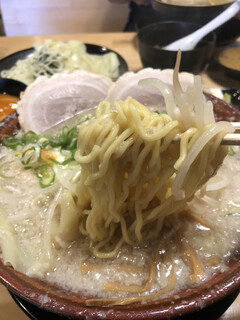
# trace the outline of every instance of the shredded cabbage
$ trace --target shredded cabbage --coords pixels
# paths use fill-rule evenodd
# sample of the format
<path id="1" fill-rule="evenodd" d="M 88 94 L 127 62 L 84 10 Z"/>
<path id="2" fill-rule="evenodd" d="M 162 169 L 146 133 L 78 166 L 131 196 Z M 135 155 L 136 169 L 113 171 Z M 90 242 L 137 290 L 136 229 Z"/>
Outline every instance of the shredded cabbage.
<path id="1" fill-rule="evenodd" d="M 102 55 L 89 54 L 85 44 L 79 41 L 73 40 L 66 42 L 48 39 L 42 45 L 34 44 L 34 54 L 23 60 L 18 60 L 16 64 L 10 69 L 1 71 L 1 77 L 14 79 L 25 83 L 28 85 L 40 76 L 45 76 L 49 77 L 56 73 L 71 73 L 76 70 L 83 70 L 107 76 L 111 78 L 119 77 L 119 60 L 116 54 L 113 52 L 106 53 Z"/>

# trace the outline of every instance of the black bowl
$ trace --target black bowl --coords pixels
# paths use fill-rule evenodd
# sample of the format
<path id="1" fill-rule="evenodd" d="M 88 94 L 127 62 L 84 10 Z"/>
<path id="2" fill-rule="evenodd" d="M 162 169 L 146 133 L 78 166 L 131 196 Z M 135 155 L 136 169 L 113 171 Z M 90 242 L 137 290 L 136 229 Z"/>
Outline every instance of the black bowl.
<path id="1" fill-rule="evenodd" d="M 163 69 L 170 68 L 174 68 L 177 52 L 175 51 L 168 51 L 161 48 L 172 42 L 197 30 L 200 26 L 197 24 L 187 23 L 185 22 L 167 21 L 165 22 L 158 22 L 141 28 L 138 32 L 138 44 L 140 57 L 144 67 L 149 67 Z M 213 31 L 201 40 L 195 49 L 182 52 L 180 71 L 184 71 L 198 74 L 203 70 L 212 57 L 214 51 L 216 36 Z"/>
<path id="2" fill-rule="evenodd" d="M 11 95 L 18 97 L 20 97 L 21 92 L 23 92 L 26 88 L 27 86 L 23 83 L 19 81 L 11 79 L 4 78 L 0 78 L 0 93 L 3 93 Z"/>
<path id="3" fill-rule="evenodd" d="M 156 12 L 166 16 L 169 19 L 195 23 L 204 24 L 214 18 L 231 5 L 233 1 L 229 3 L 225 3 L 218 5 L 195 6 L 188 6 L 186 0 L 185 1 L 186 5 L 177 5 L 164 3 L 159 0 L 152 0 L 152 6 L 156 11 Z"/>
<path id="4" fill-rule="evenodd" d="M 224 46 L 233 42 L 240 36 L 240 17 L 235 16 L 228 21 L 223 24 L 216 29 L 214 31 L 216 35 L 216 47 Z M 148 25 L 158 22 L 170 21 L 174 21 L 174 17 L 165 16 L 155 11 L 147 14 L 142 17 L 142 18 L 138 20 L 135 27 L 136 31 L 138 31 Z M 204 23 L 198 23 L 202 26 L 206 24 Z M 178 21 L 180 20 L 182 19 L 178 19 Z"/>
<path id="5" fill-rule="evenodd" d="M 235 41 L 240 35 L 240 17 L 236 16 L 226 22 L 221 26 L 214 30 L 217 36 L 216 43 L 217 46 L 221 46 L 229 44 Z"/>
<path id="6" fill-rule="evenodd" d="M 20 60 L 24 60 L 28 58 L 33 55 L 34 51 L 33 47 L 18 51 L 9 55 L 5 57 L 0 60 L 0 72 L 4 71 L 2 70 L 7 70 L 11 68 Z M 97 55 L 99 56 L 112 52 L 116 54 L 118 58 L 119 62 L 119 77 L 123 74 L 128 71 L 128 66 L 124 58 L 118 53 L 117 52 L 107 48 L 103 46 L 92 44 L 85 43 L 87 53 Z"/>

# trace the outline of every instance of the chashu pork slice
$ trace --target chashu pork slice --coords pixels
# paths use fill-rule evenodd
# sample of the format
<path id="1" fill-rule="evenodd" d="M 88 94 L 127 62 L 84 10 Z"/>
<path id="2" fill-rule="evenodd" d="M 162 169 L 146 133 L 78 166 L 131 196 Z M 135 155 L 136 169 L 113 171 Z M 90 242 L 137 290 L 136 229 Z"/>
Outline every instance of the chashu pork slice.
<path id="1" fill-rule="evenodd" d="M 161 70 L 159 69 L 146 68 L 136 73 L 132 72 L 128 72 L 121 76 L 111 87 L 109 91 L 108 95 L 106 99 L 112 104 L 116 100 L 124 100 L 128 97 L 131 97 L 137 100 L 150 109 L 154 111 L 155 110 L 161 111 L 165 109 L 165 104 L 164 99 L 160 91 L 156 87 L 142 86 L 138 85 L 139 80 L 147 78 L 155 78 L 159 79 L 166 84 L 173 90 L 173 69 L 167 69 Z M 179 74 L 179 80 L 181 84 L 183 90 L 185 90 L 188 86 L 193 84 L 193 75 L 189 73 L 183 72 Z"/>
<path id="2" fill-rule="evenodd" d="M 19 117 L 19 121 L 21 128 L 25 131 L 31 130 L 39 134 L 44 132 L 64 121 L 65 121 L 82 112 L 96 107 L 98 103 L 105 99 L 112 84 L 112 80 L 110 78 L 85 71 L 77 71 L 70 74 L 56 74 L 50 78 L 40 77 L 27 87 L 27 88 L 18 104 L 17 110 Z"/>

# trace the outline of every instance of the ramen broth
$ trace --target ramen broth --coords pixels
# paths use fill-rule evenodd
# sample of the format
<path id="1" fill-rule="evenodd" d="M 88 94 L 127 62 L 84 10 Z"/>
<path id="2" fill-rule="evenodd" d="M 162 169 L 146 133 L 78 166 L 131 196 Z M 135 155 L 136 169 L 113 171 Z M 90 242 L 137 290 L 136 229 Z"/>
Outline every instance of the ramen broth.
<path id="1" fill-rule="evenodd" d="M 125 245 L 121 248 L 116 258 L 106 259 L 100 259 L 92 257 L 87 239 L 82 238 L 67 244 L 55 242 L 54 248 L 49 248 L 45 242 L 43 235 L 47 224 L 46 213 L 57 194 L 58 182 L 56 182 L 48 188 L 42 189 L 35 174 L 30 170 L 24 170 L 20 162 L 12 161 L 16 158 L 17 151 L 2 147 L 2 153 L 4 166 L 1 166 L 0 189 L 0 202 L 3 209 L 8 215 L 7 221 L 14 230 L 16 241 L 22 250 L 37 263 L 29 275 L 45 279 L 64 289 L 96 297 L 122 297 L 139 295 L 146 296 L 167 286 L 169 279 L 169 274 L 173 271 L 176 278 L 176 284 L 171 292 L 176 292 L 188 286 L 195 286 L 204 281 L 208 280 L 214 273 L 223 271 L 227 269 L 227 262 L 231 257 L 239 252 L 240 230 L 240 189 L 239 185 L 240 173 L 239 158 L 240 154 L 237 149 L 232 156 L 228 155 L 225 160 L 216 177 L 212 178 L 202 190 L 197 193 L 184 212 L 165 221 L 164 226 L 158 239 L 152 241 L 147 239 L 141 246 L 135 247 Z M 153 280 L 147 290 L 139 293 L 130 292 L 126 289 L 121 292 L 116 291 L 116 287 L 124 286 L 128 288 L 135 286 L 143 288 L 148 281 L 151 268 L 153 268 Z M 44 258 L 49 249 L 54 251 L 54 264 L 46 265 Z M 81 169 L 76 165 L 63 169 L 66 176 Z M 186 248 L 192 250 L 192 254 L 197 256 L 198 261 L 195 265 L 188 259 L 190 255 Z"/>

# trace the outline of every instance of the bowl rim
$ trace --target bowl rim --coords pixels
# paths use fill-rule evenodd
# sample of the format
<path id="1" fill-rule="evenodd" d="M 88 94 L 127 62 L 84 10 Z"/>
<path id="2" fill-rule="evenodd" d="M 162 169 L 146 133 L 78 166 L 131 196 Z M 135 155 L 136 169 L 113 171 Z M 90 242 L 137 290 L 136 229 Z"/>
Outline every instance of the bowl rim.
<path id="1" fill-rule="evenodd" d="M 156 11 L 158 7 L 162 6 L 166 8 L 170 7 L 169 8 L 169 10 L 173 7 L 177 9 L 178 8 L 187 9 L 192 10 L 202 8 L 204 11 L 204 9 L 215 8 L 221 8 L 228 5 L 231 5 L 235 0 L 230 1 L 232 2 L 221 3 L 223 4 L 205 5 L 195 5 L 188 6 L 190 5 L 181 4 L 165 3 L 160 0 L 150 0 L 152 1 L 152 5 Z"/>
<path id="2" fill-rule="evenodd" d="M 85 305 L 83 296 L 75 294 L 69 295 L 69 293 L 55 287 L 48 283 L 37 279 L 31 278 L 15 270 L 9 266 L 4 266 L 0 258 L 0 281 L 9 291 L 30 303 L 41 309 L 55 313 L 62 316 L 79 319 L 82 317 L 93 319 L 100 319 L 101 314 L 107 320 L 124 320 L 129 318 L 134 320 L 143 319 L 165 319 L 168 317 L 184 316 L 184 315 L 196 312 L 211 305 L 238 290 L 240 286 L 240 261 L 238 256 L 236 259 L 230 261 L 228 272 L 218 272 L 208 281 L 203 282 L 202 286 L 188 287 L 184 292 L 174 293 L 174 301 L 171 296 L 144 304 L 139 303 L 122 306 L 111 306 L 89 307 Z"/>

